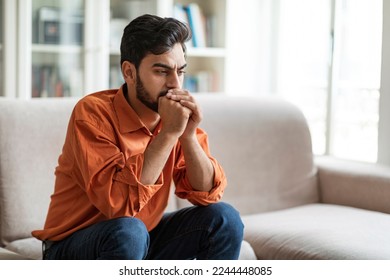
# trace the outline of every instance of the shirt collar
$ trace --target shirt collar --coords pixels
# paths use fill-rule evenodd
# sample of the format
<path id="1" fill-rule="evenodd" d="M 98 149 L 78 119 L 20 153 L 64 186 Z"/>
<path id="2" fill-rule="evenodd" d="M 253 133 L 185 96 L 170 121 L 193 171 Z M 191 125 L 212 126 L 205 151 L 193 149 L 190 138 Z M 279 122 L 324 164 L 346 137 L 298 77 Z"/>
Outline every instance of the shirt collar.
<path id="1" fill-rule="evenodd" d="M 125 97 L 124 92 L 126 85 L 125 83 L 118 91 L 114 98 L 113 103 L 114 109 L 116 113 L 118 120 L 120 132 L 123 133 L 133 132 L 142 128 L 146 128 L 137 114 L 127 101 Z"/>

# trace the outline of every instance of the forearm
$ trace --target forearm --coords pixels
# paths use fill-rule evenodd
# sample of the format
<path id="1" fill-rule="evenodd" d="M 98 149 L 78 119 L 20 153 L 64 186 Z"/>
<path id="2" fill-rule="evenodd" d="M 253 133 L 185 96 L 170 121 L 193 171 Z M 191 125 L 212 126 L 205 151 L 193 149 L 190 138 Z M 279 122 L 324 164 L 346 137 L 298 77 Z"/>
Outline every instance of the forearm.
<path id="1" fill-rule="evenodd" d="M 199 143 L 195 134 L 192 135 L 194 136 L 180 140 L 183 150 L 184 156 L 186 164 L 187 176 L 190 183 L 193 188 L 198 191 L 209 191 L 212 189 L 214 180 L 214 168 L 210 160 L 204 151 Z"/>
<path id="2" fill-rule="evenodd" d="M 186 119 L 185 127 L 179 139 L 182 147 L 185 161 L 186 171 L 186 175 L 193 189 L 199 191 L 210 191 L 214 185 L 214 167 L 210 160 L 198 141 L 196 131 L 198 126 L 202 119 L 202 113 L 195 99 L 191 96 L 187 90 L 177 89 L 171 89 L 165 97 L 176 102 L 191 112 Z"/>
<path id="3" fill-rule="evenodd" d="M 173 148 L 178 139 L 175 136 L 168 134 L 162 132 L 155 137 L 149 145 L 145 151 L 144 158 L 142 173 L 140 180 L 144 185 L 151 185 L 155 183 L 160 175 Z"/>

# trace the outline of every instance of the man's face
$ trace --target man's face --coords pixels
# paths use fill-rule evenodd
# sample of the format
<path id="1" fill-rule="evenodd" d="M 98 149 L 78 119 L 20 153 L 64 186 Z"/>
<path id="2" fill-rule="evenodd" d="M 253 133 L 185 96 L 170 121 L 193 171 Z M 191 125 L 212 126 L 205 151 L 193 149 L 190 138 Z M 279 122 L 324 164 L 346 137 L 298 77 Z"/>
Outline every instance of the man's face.
<path id="1" fill-rule="evenodd" d="M 166 95 L 169 89 L 180 88 L 182 87 L 184 76 L 184 71 L 186 64 L 184 53 L 180 44 L 176 44 L 172 50 L 164 54 L 158 55 L 149 54 L 142 60 L 137 72 L 136 89 L 136 96 L 143 104 L 153 111 L 158 112 L 158 98 Z"/>

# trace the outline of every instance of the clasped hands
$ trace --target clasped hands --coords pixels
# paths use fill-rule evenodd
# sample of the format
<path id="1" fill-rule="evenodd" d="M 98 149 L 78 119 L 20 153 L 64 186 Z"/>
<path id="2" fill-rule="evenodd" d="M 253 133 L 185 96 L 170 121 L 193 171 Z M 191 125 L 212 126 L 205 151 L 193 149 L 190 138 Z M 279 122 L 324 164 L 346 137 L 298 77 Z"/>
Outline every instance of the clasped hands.
<path id="1" fill-rule="evenodd" d="M 194 97 L 187 90 L 181 89 L 170 89 L 165 96 L 160 97 L 158 101 L 159 103 L 158 112 L 161 118 L 162 124 L 162 131 L 169 133 L 179 138 L 184 139 L 194 137 L 197 128 L 202 119 L 202 113 Z"/>

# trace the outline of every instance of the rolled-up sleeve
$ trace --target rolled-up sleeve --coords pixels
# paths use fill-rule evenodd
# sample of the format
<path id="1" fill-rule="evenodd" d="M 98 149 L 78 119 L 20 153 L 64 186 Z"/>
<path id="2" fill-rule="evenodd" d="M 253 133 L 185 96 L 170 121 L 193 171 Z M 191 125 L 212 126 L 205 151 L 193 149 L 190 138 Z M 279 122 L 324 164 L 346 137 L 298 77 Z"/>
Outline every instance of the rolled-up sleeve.
<path id="1" fill-rule="evenodd" d="M 186 199 L 195 205 L 206 205 L 218 202 L 222 197 L 227 184 L 225 173 L 222 167 L 215 158 L 212 157 L 210 153 L 207 134 L 202 130 L 198 128 L 197 135 L 198 141 L 213 165 L 214 171 L 214 177 L 213 186 L 211 190 L 207 192 L 194 190 L 191 185 L 187 176 L 186 171 L 185 160 L 181 150 L 180 145 L 177 146 L 177 160 L 176 165 L 174 169 L 174 179 L 176 187 L 175 194 L 182 199 Z"/>

